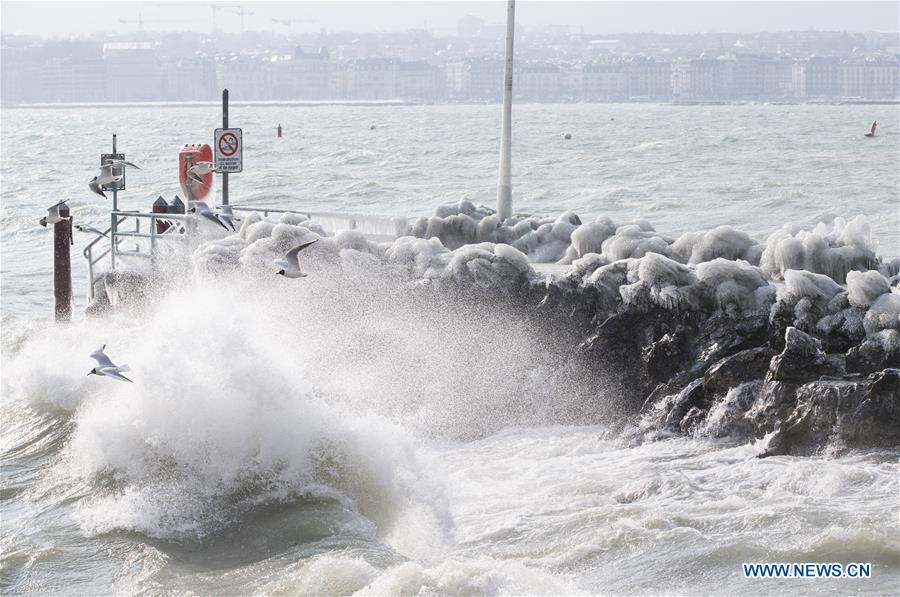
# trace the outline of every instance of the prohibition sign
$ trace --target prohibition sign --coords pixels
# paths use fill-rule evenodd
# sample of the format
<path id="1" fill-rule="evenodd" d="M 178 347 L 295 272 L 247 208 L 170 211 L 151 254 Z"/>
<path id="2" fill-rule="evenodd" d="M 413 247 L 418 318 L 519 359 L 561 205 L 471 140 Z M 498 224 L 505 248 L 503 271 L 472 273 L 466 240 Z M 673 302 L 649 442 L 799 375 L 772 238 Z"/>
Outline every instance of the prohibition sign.
<path id="1" fill-rule="evenodd" d="M 237 151 L 239 147 L 239 143 L 235 134 L 230 132 L 226 132 L 219 138 L 218 149 L 222 156 L 228 157 L 233 156 Z"/>

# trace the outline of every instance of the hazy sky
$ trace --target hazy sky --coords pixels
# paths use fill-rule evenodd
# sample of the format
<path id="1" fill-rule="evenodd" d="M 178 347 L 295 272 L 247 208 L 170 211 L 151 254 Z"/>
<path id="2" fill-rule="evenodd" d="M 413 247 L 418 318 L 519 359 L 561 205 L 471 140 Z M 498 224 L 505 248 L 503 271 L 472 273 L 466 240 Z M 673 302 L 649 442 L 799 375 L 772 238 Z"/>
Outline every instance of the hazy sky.
<path id="1" fill-rule="evenodd" d="M 546 24 L 565 24 L 577 31 L 582 25 L 586 33 L 615 33 L 637 31 L 685 33 L 709 31 L 747 32 L 801 29 L 864 31 L 897 31 L 900 14 L 898 1 L 874 2 L 857 1 L 743 2 L 720 1 L 700 2 L 658 1 L 654 2 L 589 2 L 521 1 L 517 2 L 517 21 L 527 29 Z M 287 25 L 272 20 L 290 20 L 293 32 L 326 30 L 394 31 L 426 27 L 438 33 L 454 33 L 457 20 L 469 13 L 490 22 L 502 22 L 505 18 L 505 2 L 421 2 L 227 2 L 225 6 L 244 6 L 244 29 L 287 32 Z M 144 31 L 211 31 L 213 11 L 209 2 L 40 2 L 33 0 L 22 2 L 4 0 L 0 6 L 0 28 L 5 33 L 27 33 L 52 37 L 80 35 L 106 31 L 136 32 L 138 16 L 142 17 Z M 234 7 L 217 10 L 217 27 L 235 33 L 240 30 L 240 19 Z"/>

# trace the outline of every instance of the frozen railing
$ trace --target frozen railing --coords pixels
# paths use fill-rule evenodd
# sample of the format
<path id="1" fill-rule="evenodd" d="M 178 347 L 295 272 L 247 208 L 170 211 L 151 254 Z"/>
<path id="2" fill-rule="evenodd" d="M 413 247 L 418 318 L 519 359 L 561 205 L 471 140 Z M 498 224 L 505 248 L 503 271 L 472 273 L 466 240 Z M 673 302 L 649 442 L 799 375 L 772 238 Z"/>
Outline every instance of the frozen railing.
<path id="1" fill-rule="evenodd" d="M 115 271 L 118 259 L 133 257 L 147 259 L 155 267 L 159 252 L 159 243 L 186 242 L 191 236 L 197 225 L 196 218 L 188 215 L 161 213 L 148 213 L 132 211 L 112 211 L 111 216 L 111 226 L 102 233 L 109 236 L 98 236 L 84 248 L 83 254 L 87 262 L 88 292 L 89 300 L 93 300 L 95 295 L 94 287 L 98 279 L 99 265 L 104 258 L 109 257 L 109 267 L 106 271 Z M 134 249 L 126 249 L 121 246 L 128 241 L 134 241 Z M 105 239 L 109 244 L 100 245 Z M 142 230 L 142 221 L 146 224 Z M 128 229 L 132 222 L 134 227 Z M 183 226 L 179 226 L 179 222 L 183 222 Z"/>
<path id="2" fill-rule="evenodd" d="M 295 213 L 306 217 L 320 224 L 326 232 L 333 234 L 337 231 L 347 229 L 360 231 L 370 239 L 378 241 L 392 240 L 398 237 L 401 227 L 405 227 L 407 220 L 401 217 L 350 214 L 331 212 L 320 212 L 300 210 L 250 206 L 232 205 L 232 210 L 236 212 L 257 212 L 266 217 L 272 214 Z"/>
<path id="3" fill-rule="evenodd" d="M 93 301 L 95 294 L 94 287 L 102 271 L 114 271 L 122 258 L 148 259 L 152 269 L 156 267 L 161 244 L 188 243 L 197 238 L 198 218 L 192 214 L 179 214 L 126 211 L 111 211 L 111 226 L 103 232 L 109 237 L 98 236 L 84 248 L 83 253 L 88 265 L 88 298 Z M 259 212 L 266 218 L 271 214 L 293 213 L 302 215 L 320 224 L 327 233 L 332 234 L 340 230 L 357 230 L 374 241 L 389 241 L 398 237 L 407 223 L 406 218 L 383 216 L 350 214 L 236 205 L 231 207 L 234 212 Z M 99 266 L 105 258 L 109 258 L 108 267 L 101 270 Z M 133 241 L 134 249 L 126 248 Z M 100 243 L 108 240 L 108 244 Z"/>

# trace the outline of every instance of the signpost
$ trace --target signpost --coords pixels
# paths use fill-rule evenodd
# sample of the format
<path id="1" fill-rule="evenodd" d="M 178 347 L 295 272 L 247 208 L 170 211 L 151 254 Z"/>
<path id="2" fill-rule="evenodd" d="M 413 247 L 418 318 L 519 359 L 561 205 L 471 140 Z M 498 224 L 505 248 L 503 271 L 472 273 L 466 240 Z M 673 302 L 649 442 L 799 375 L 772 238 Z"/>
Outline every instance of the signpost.
<path id="1" fill-rule="evenodd" d="M 231 173 L 238 173 L 242 171 L 242 130 L 239 128 L 220 128 L 215 130 L 215 140 L 214 147 L 215 155 L 214 160 L 218 171 L 224 174 Z"/>
<path id="2" fill-rule="evenodd" d="M 110 169 L 113 175 L 123 177 L 117 182 L 112 182 L 102 185 L 101 188 L 104 191 L 112 191 L 113 195 L 113 211 L 118 210 L 117 199 L 117 192 L 126 189 L 125 172 L 125 167 L 114 167 Z M 100 155 L 100 163 L 101 167 L 108 164 L 114 160 L 125 160 L 125 153 L 117 153 L 117 134 L 112 134 L 112 153 L 105 153 Z"/>
<path id="3" fill-rule="evenodd" d="M 213 147 L 214 151 L 214 162 L 216 166 L 216 171 L 222 174 L 222 205 L 229 205 L 229 187 L 228 183 L 229 173 L 237 173 L 242 172 L 242 152 L 243 148 L 242 137 L 242 128 L 229 128 L 229 89 L 223 89 L 222 96 L 222 128 L 216 129 Z"/>
<path id="4" fill-rule="evenodd" d="M 119 168 L 111 167 L 111 173 L 115 176 L 121 175 L 123 177 L 117 182 L 113 182 L 101 186 L 102 190 L 112 191 L 113 199 L 113 205 L 110 228 L 111 232 L 111 245 L 110 252 L 112 265 L 112 269 L 115 269 L 116 263 L 116 252 L 117 244 L 116 235 L 117 231 L 118 191 L 125 190 L 125 167 Z M 117 135 L 113 132 L 112 139 L 112 153 L 108 154 L 101 154 L 100 159 L 101 167 L 114 160 L 125 160 L 125 153 L 117 153 Z"/>

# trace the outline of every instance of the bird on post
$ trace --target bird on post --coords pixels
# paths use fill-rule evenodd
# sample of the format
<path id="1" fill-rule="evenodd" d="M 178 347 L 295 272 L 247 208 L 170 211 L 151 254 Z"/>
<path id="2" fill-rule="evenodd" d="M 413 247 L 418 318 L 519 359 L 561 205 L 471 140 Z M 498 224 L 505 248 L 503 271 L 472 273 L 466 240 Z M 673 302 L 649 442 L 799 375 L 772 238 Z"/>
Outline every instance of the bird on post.
<path id="1" fill-rule="evenodd" d="M 66 203 L 69 199 L 63 199 L 47 209 L 48 215 L 40 219 L 39 222 L 42 227 L 55 224 L 69 217 L 69 210 Z"/>

